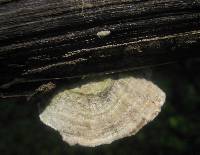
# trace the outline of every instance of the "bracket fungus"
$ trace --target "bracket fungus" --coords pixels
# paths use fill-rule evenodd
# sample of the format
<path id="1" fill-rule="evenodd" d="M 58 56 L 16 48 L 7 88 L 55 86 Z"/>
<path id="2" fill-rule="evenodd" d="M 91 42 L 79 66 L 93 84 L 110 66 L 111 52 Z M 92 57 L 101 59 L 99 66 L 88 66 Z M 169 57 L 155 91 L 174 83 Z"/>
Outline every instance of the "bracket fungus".
<path id="1" fill-rule="evenodd" d="M 46 109 L 39 115 L 42 122 L 58 131 L 61 135 L 64 141 L 65 141 L 71 145 L 77 144 L 92 147 L 104 144 L 108 144 L 118 139 L 136 134 L 141 128 L 156 117 L 160 111 L 165 99 L 165 93 L 153 83 L 144 78 L 127 75 L 118 74 L 118 75 L 109 76 L 105 78 L 96 79 L 95 81 L 83 80 L 84 82 L 79 83 L 75 88 L 71 88 L 61 91 L 54 95 Z"/>

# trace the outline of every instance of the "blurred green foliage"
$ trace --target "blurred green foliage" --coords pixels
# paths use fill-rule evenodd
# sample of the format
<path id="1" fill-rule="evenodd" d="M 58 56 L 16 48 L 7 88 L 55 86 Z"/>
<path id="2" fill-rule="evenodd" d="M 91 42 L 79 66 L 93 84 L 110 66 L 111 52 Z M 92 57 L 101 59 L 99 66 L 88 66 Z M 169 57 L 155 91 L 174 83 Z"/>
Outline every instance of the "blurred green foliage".
<path id="1" fill-rule="evenodd" d="M 173 64 L 166 66 L 158 67 L 153 70 L 153 76 L 152 78 L 153 82 L 160 86 L 167 94 L 167 99 L 162 111 L 156 119 L 145 127 L 135 136 L 125 138 L 117 141 L 109 145 L 104 145 L 94 148 L 89 148 L 78 146 L 70 146 L 62 141 L 62 139 L 58 132 L 44 125 L 39 121 L 37 112 L 35 112 L 37 107 L 17 101 L 16 102 L 8 100 L 0 103 L 0 155 L 59 155 L 63 154 L 68 155 L 93 155 L 132 155 L 130 154 L 139 155 L 151 154 L 158 155 L 179 154 L 196 155 L 200 155 L 200 116 L 199 112 L 200 108 L 200 94 L 199 90 L 200 82 L 200 69 L 194 70 L 184 64 Z"/>

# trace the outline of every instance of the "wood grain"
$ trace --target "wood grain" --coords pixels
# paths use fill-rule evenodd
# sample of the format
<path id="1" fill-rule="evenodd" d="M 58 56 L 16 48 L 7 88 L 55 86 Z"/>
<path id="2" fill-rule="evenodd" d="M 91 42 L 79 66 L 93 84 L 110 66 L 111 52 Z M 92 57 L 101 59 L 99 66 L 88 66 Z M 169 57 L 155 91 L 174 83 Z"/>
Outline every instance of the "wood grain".
<path id="1" fill-rule="evenodd" d="M 174 61 L 185 58 L 198 56 L 197 50 L 200 46 L 200 1 L 198 0 L 101 0 L 36 0 L 1 0 L 0 5 L 0 93 L 11 92 L 20 87 L 25 87 L 29 90 L 34 90 L 36 85 L 29 83 L 37 82 L 41 83 L 48 81 L 59 79 L 80 77 L 84 75 L 111 73 L 132 69 L 137 69 L 142 67 L 168 63 Z M 97 34 L 103 31 L 111 31 L 108 36 L 101 38 Z"/>

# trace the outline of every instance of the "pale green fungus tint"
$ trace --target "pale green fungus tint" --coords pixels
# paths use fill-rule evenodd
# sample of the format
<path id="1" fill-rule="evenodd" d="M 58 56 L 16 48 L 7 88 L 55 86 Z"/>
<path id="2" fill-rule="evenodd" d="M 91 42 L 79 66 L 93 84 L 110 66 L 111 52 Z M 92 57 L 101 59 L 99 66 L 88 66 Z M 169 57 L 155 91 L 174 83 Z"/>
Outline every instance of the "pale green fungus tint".
<path id="1" fill-rule="evenodd" d="M 84 84 L 83 84 L 79 87 L 74 88 L 69 90 L 70 92 L 77 93 L 85 95 L 97 95 L 103 92 L 104 92 L 112 86 L 113 82 L 113 79 L 112 81 L 109 77 L 108 79 L 105 79 L 101 81 L 95 81 Z"/>

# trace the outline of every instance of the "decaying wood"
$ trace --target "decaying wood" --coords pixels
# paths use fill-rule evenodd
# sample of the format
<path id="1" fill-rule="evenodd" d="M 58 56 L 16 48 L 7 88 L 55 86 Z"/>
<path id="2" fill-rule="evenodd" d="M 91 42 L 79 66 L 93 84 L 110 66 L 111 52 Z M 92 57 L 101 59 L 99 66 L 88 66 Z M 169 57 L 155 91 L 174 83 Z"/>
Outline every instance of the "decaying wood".
<path id="1" fill-rule="evenodd" d="M 21 0 L 0 0 L 0 7 L 0 93 L 2 97 L 9 96 L 18 92 L 18 95 L 27 95 L 27 92 L 32 92 L 40 85 L 49 81 L 79 77 L 99 73 L 109 73 L 171 62 L 180 59 L 197 56 L 200 45 L 200 0 L 100 0 Z"/>
<path id="2" fill-rule="evenodd" d="M 165 100 L 165 93 L 155 85 L 143 77 L 138 78 L 134 76 L 114 77 L 118 74 L 110 75 L 108 79 L 93 82 L 90 80 L 85 83 L 80 83 L 94 75 L 99 74 L 106 78 L 107 74 L 126 71 L 146 67 L 163 64 L 198 56 L 198 50 L 200 47 L 200 0 L 88 0 L 0 0 L 0 100 L 14 97 L 19 98 L 25 96 L 29 103 L 36 103 L 40 104 L 40 120 L 59 131 L 65 141 L 71 144 L 79 144 L 87 146 L 94 146 L 109 143 L 120 138 L 132 135 L 138 131 L 146 124 L 157 116 Z M 76 87 L 72 88 L 74 83 Z"/>

